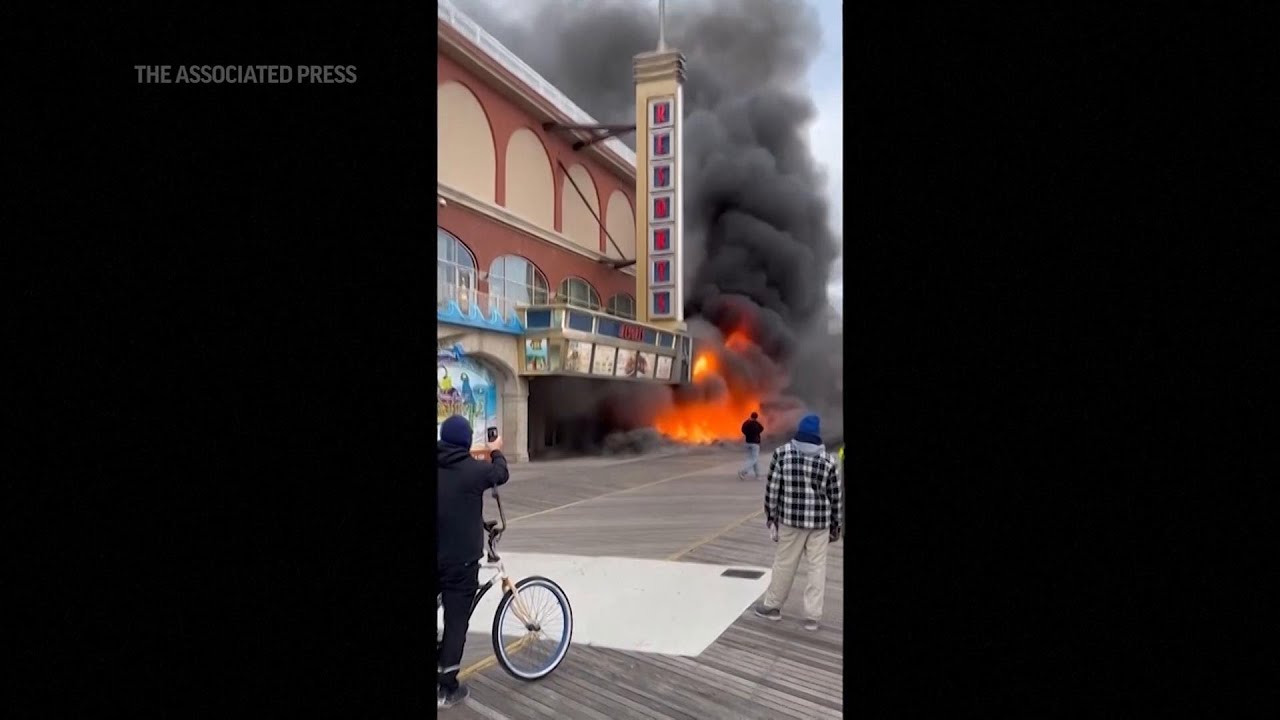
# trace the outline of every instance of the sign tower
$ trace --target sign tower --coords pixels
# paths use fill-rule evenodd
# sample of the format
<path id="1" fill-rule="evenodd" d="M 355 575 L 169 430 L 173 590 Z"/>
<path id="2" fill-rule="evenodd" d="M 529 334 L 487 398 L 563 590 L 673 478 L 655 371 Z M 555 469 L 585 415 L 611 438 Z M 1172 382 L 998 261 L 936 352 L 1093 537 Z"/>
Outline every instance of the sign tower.
<path id="1" fill-rule="evenodd" d="M 683 313 L 682 156 L 683 83 L 685 78 L 685 57 L 677 50 L 668 48 L 665 39 L 665 0 L 659 0 L 659 37 L 657 50 L 637 55 L 633 61 L 636 106 L 636 291 L 638 320 L 680 331 L 685 329 Z"/>

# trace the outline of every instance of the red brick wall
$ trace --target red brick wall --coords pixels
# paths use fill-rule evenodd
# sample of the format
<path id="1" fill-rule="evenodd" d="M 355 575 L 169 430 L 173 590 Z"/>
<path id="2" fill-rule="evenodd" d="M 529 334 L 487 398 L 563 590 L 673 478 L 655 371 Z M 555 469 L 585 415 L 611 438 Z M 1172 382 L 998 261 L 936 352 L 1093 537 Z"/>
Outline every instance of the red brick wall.
<path id="1" fill-rule="evenodd" d="M 502 255 L 519 255 L 531 261 L 546 276 L 550 292 L 555 292 L 561 281 L 570 276 L 579 277 L 589 282 L 599 295 L 603 307 L 611 296 L 620 293 L 635 295 L 635 278 L 591 259 L 536 238 L 485 216 L 452 204 L 437 208 L 438 226 L 463 241 L 475 257 L 478 270 L 487 272 L 492 261 Z M 488 293 L 488 281 L 480 281 L 478 290 Z"/>
<path id="2" fill-rule="evenodd" d="M 459 82 L 476 96 L 487 115 L 494 134 L 496 162 L 496 184 L 495 195 L 498 205 L 505 205 L 505 163 L 507 144 L 512 134 L 520 127 L 528 128 L 539 138 L 547 151 L 552 164 L 555 198 L 555 231 L 562 230 L 561 208 L 565 183 L 561 163 L 567 168 L 580 163 L 590 174 L 597 193 L 599 205 L 598 211 L 602 224 L 599 234 L 599 252 L 606 252 L 607 241 L 603 227 L 608 226 L 607 210 L 609 198 L 615 190 L 621 190 L 634 211 L 634 186 L 632 181 L 624 180 L 595 162 L 585 151 L 575 153 L 568 142 L 542 129 L 541 122 L 530 117 L 513 103 L 489 87 L 474 74 L 443 54 L 437 53 L 437 85 L 452 81 Z"/>

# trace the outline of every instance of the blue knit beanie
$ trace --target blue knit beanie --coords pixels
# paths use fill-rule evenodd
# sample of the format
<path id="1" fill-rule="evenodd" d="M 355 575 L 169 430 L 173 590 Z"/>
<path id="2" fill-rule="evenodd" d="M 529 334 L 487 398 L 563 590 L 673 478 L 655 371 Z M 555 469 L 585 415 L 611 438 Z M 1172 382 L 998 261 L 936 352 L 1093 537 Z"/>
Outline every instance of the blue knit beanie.
<path id="1" fill-rule="evenodd" d="M 466 418 L 458 415 L 454 415 L 447 418 L 441 426 L 440 441 L 446 444 L 468 448 L 472 447 L 473 436 L 472 429 Z"/>
<path id="2" fill-rule="evenodd" d="M 800 422 L 794 439 L 800 442 L 804 442 L 819 445 L 823 444 L 820 434 L 820 421 L 817 415 L 811 414 L 803 417 Z"/>

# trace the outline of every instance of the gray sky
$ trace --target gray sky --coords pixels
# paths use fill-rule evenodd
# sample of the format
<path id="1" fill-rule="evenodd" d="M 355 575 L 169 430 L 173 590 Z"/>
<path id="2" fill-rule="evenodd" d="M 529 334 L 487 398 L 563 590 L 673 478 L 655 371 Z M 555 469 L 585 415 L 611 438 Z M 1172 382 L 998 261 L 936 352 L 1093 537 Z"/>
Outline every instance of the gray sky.
<path id="1" fill-rule="evenodd" d="M 808 0 L 819 11 L 823 32 L 822 49 L 808 76 L 812 96 L 818 108 L 817 120 L 810 132 L 810 146 L 819 162 L 826 167 L 828 174 L 828 192 L 834 233 L 843 247 L 843 150 L 842 29 L 842 0 Z M 827 290 L 837 310 L 841 309 L 843 287 L 842 268 L 838 262 Z"/>
<path id="2" fill-rule="evenodd" d="M 842 0 L 804 0 L 817 9 L 823 34 L 819 54 L 808 74 L 809 93 L 818 109 L 816 120 L 809 130 L 810 147 L 818 163 L 824 166 L 828 175 L 828 196 L 833 234 L 843 247 L 843 151 L 842 28 Z M 534 2 L 518 2 L 514 0 L 476 0 L 505 13 L 537 12 L 538 4 Z M 828 295 L 837 310 L 842 308 L 843 281 L 841 261 L 837 259 L 828 288 Z M 657 0 L 636 0 L 655 4 Z M 583 7 L 589 7 L 589 0 L 584 0 Z"/>

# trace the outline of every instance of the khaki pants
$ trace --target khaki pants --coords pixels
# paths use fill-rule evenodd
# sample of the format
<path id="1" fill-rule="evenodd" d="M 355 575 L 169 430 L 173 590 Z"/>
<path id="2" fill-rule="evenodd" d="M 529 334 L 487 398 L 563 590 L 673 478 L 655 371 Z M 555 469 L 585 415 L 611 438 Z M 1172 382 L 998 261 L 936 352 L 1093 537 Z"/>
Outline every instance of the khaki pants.
<path id="1" fill-rule="evenodd" d="M 790 593 L 797 569 L 803 558 L 808 580 L 804 592 L 804 612 L 807 619 L 820 620 L 823 610 L 829 529 L 809 530 L 780 525 L 778 543 L 771 581 L 762 604 L 769 609 L 780 609 Z"/>

